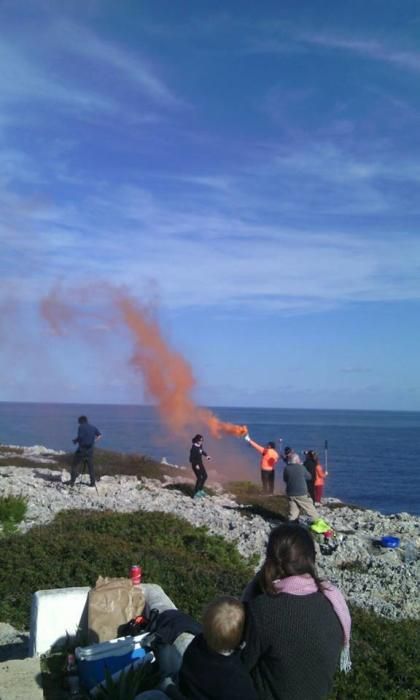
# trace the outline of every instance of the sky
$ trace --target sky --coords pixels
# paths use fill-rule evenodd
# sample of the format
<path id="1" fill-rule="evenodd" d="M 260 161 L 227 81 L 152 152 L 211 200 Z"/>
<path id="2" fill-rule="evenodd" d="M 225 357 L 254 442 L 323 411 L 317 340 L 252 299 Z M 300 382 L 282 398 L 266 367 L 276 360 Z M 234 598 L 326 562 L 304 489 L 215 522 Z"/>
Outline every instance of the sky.
<path id="1" fill-rule="evenodd" d="M 42 299 L 56 290 L 74 300 L 82 316 L 84 300 L 94 305 L 97 286 L 108 284 L 153 307 L 167 341 L 191 363 L 196 378 L 195 399 L 205 405 L 420 410 L 420 88 L 420 1 L 412 0 L 348 2 L 213 0 L 71 0 L 0 0 L 0 298 L 1 366 L 0 401 L 147 403 L 141 380 L 130 369 L 130 341 L 123 329 L 92 324 L 91 332 L 54 335 L 39 310 Z"/>

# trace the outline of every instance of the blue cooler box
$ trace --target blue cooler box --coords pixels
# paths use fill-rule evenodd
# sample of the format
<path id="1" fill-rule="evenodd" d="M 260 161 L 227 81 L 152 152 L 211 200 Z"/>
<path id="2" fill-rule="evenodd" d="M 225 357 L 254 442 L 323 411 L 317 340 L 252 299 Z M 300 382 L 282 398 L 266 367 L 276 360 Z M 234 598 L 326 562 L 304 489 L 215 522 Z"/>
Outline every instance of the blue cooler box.
<path id="1" fill-rule="evenodd" d="M 95 644 L 88 647 L 77 647 L 75 653 L 80 680 L 81 684 L 88 690 L 92 688 L 105 680 L 106 668 L 111 675 L 123 670 L 127 666 L 135 662 L 151 660 L 154 656 L 141 647 L 141 640 L 147 635 L 143 634 L 135 637 L 130 636 L 116 639 L 109 641 Z"/>

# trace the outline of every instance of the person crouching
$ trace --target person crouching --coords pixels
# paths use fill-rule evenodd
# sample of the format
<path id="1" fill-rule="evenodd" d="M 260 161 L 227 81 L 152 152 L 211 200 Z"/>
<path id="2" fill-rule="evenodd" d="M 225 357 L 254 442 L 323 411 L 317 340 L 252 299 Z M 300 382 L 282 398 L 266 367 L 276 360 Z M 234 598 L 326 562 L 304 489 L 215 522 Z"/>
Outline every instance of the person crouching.
<path id="1" fill-rule="evenodd" d="M 304 466 L 298 454 L 293 452 L 290 456 L 287 466 L 285 467 L 283 477 L 286 484 L 286 494 L 288 498 L 289 508 L 288 518 L 291 522 L 298 519 L 301 512 L 316 520 L 319 516 L 309 495 L 307 483 L 311 480 L 312 476 Z"/>

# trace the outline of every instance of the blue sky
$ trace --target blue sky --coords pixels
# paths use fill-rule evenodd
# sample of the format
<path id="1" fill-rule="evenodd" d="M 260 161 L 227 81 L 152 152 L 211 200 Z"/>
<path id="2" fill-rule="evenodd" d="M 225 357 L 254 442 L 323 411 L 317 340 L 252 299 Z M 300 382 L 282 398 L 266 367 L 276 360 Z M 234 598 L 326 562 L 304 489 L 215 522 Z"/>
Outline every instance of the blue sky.
<path id="1" fill-rule="evenodd" d="M 420 2 L 281 2 L 148 0 L 102 1 L 3 0 L 0 4 L 0 166 L 1 318 L 2 400 L 143 402 L 141 383 L 133 380 L 126 360 L 131 352 L 124 333 L 98 331 L 94 341 L 69 333 L 63 339 L 52 336 L 39 313 L 39 301 L 58 284 L 72 297 L 78 288 L 105 282 L 124 287 L 137 298 L 159 304 L 159 317 L 167 339 L 190 360 L 197 378 L 196 399 L 204 404 L 420 410 L 419 346 L 420 270 Z"/>

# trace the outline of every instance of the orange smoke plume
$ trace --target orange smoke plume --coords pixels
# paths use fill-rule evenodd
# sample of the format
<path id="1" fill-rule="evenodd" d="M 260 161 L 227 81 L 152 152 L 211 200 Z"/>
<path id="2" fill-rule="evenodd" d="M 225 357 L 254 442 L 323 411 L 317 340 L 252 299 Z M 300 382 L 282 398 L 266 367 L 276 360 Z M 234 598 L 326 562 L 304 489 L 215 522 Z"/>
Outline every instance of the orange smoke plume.
<path id="1" fill-rule="evenodd" d="M 117 309 L 117 319 L 108 319 L 110 327 L 122 324 L 130 331 L 134 341 L 134 352 L 130 361 L 134 369 L 142 375 L 147 393 L 155 400 L 161 420 L 175 434 L 184 433 L 193 426 L 202 425 L 206 426 L 213 437 L 219 438 L 224 434 L 240 437 L 247 433 L 247 427 L 221 421 L 212 411 L 197 406 L 191 395 L 196 383 L 191 367 L 184 357 L 169 346 L 150 310 L 146 306 L 136 303 L 126 295 L 107 286 L 96 289 L 98 294 L 106 295 L 106 307 L 110 309 L 109 298 L 111 294 L 112 307 Z M 92 309 L 87 310 L 86 306 L 78 305 L 77 315 L 72 304 L 62 299 L 58 287 L 41 302 L 41 312 L 55 334 L 61 334 L 65 326 L 80 320 L 85 316 L 93 317 Z M 98 313 L 99 318 L 103 323 L 104 317 Z"/>
<path id="2" fill-rule="evenodd" d="M 239 437 L 247 433 L 247 426 L 238 426 L 228 422 L 223 422 L 208 409 L 199 408 L 190 396 L 196 383 L 189 363 L 177 352 L 169 347 L 162 335 L 157 323 L 143 306 L 141 307 L 125 296 L 118 294 L 115 298 L 124 322 L 132 333 L 135 343 L 135 352 L 131 359 L 132 366 L 143 375 L 147 391 L 156 401 L 161 418 L 173 432 L 184 431 L 188 426 L 199 423 L 206 425 L 214 437 L 219 437 L 223 434 L 230 434 Z"/>

